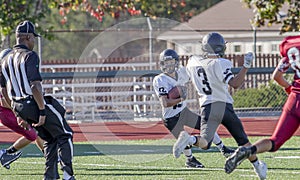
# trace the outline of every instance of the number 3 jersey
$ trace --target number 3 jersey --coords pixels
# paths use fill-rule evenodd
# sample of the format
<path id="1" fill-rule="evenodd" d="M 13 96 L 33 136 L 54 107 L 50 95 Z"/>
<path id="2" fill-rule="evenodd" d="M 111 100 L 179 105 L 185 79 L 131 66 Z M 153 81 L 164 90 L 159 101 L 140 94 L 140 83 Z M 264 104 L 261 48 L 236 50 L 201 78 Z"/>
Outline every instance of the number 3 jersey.
<path id="1" fill-rule="evenodd" d="M 165 95 L 168 95 L 168 93 L 172 88 L 176 86 L 177 82 L 175 79 L 163 73 L 160 74 L 154 77 L 153 82 L 154 91 L 158 97 Z M 186 106 L 186 102 L 184 100 L 176 105 L 171 107 L 162 107 L 162 115 L 164 119 L 170 118 L 173 117 L 182 111 Z"/>
<path id="2" fill-rule="evenodd" d="M 187 66 L 187 72 L 190 78 L 200 97 L 199 100 L 200 106 L 206 105 L 215 102 L 224 102 L 232 104 L 233 100 L 228 90 L 228 83 L 231 78 L 235 77 L 231 71 L 232 66 L 232 62 L 227 59 L 221 58 L 204 58 L 201 56 L 192 56 L 189 60 Z"/>

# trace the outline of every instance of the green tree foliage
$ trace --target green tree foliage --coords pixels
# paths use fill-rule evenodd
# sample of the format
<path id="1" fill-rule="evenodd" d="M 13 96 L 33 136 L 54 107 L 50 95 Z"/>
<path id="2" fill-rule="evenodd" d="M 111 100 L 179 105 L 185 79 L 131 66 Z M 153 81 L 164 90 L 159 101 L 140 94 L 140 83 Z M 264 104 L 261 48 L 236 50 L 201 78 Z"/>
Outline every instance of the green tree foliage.
<path id="1" fill-rule="evenodd" d="M 7 35 L 11 33 L 11 32 L 21 20 L 27 19 L 33 22 L 39 21 L 40 20 L 45 17 L 45 14 L 49 12 L 47 8 L 42 4 L 46 4 L 46 0 L 38 0 L 40 1 L 34 0 L 3 0 L 0 4 L 0 22 L 1 32 L 3 35 Z"/>
<path id="2" fill-rule="evenodd" d="M 281 34 L 286 32 L 295 31 L 299 31 L 300 29 L 300 1 L 298 0 L 243 0 L 243 1 L 249 8 L 253 9 L 254 15 L 254 19 L 253 17 L 252 23 L 255 27 L 266 26 L 264 25 L 270 26 L 273 24 L 282 24 L 280 32 Z M 285 13 L 287 14 L 282 14 Z"/>
<path id="3" fill-rule="evenodd" d="M 188 0 L 165 0 L 161 1 L 153 0 L 140 0 L 139 3 L 136 3 L 136 7 L 141 10 L 141 13 L 146 16 L 149 16 L 153 18 L 160 17 L 167 18 L 178 21 L 183 22 L 187 21 L 192 17 L 197 14 L 211 6 L 221 1 L 222 0 L 204 0 L 200 1 Z"/>
<path id="4" fill-rule="evenodd" d="M 107 16 L 104 21 L 100 23 L 97 19 L 91 17 L 88 13 L 84 13 L 80 11 L 73 11 L 69 13 L 67 23 L 63 24 L 61 22 L 61 18 L 62 18 L 59 14 L 58 9 L 52 9 L 52 14 L 48 17 L 43 20 L 43 24 L 51 24 L 53 30 L 45 33 L 50 34 L 54 37 L 50 39 L 43 36 L 42 43 L 42 57 L 43 61 L 47 60 L 62 59 L 78 59 L 84 49 L 89 43 L 89 42 L 99 34 L 99 32 L 89 32 L 88 29 L 95 29 L 93 30 L 103 29 L 113 23 L 113 18 Z M 85 30 L 87 31 L 77 32 L 78 28 L 80 30 Z"/>
<path id="5" fill-rule="evenodd" d="M 9 44 L 9 36 L 20 21 L 27 19 L 35 23 L 45 18 L 45 14 L 47 14 L 50 12 L 48 8 L 48 7 L 44 5 L 47 4 L 48 0 L 0 0 L 0 30 L 2 46 L 8 46 Z M 39 25 L 36 29 L 40 29 Z"/>
<path id="6" fill-rule="evenodd" d="M 222 0 L 203 0 L 199 1 L 187 0 L 162 0 L 158 1 L 150 0 L 100 0 L 96 1 L 86 0 L 24 0 L 0 0 L 0 25 L 2 48 L 14 45 L 14 36 L 9 36 L 14 32 L 14 29 L 20 21 L 27 19 L 33 22 L 36 25 L 38 33 L 42 34 L 43 39 L 42 44 L 43 48 L 43 59 L 77 58 L 80 54 L 80 50 L 84 49 L 88 42 L 95 37 L 98 33 L 71 33 L 67 30 L 73 30 L 104 29 L 118 23 L 129 19 L 133 17 L 149 16 L 153 18 L 167 18 L 178 21 L 186 21 L 194 15 Z"/>
<path id="7" fill-rule="evenodd" d="M 69 13 L 75 11 L 86 12 L 100 22 L 102 22 L 104 17 L 109 16 L 119 20 L 121 15 L 126 16 L 149 16 L 154 18 L 159 17 L 168 18 L 179 21 L 188 21 L 191 17 L 216 3 L 222 0 L 204 0 L 200 1 L 186 0 L 159 0 L 161 1 L 153 0 L 98 0 L 98 2 L 94 2 L 86 0 L 63 0 L 59 1 L 55 0 L 1 0 L 0 9 L 0 24 L 1 28 L 0 30 L 2 35 L 9 35 L 19 22 L 25 19 L 27 19 L 33 22 L 40 22 L 45 18 L 52 14 L 54 10 L 58 9 L 58 13 L 62 17 L 60 21 L 63 25 L 67 23 Z M 49 30 L 49 26 L 45 29 Z"/>
<path id="8" fill-rule="evenodd" d="M 78 0 L 71 3 L 69 2 L 60 3 L 56 2 L 53 6 L 59 8 L 60 15 L 63 16 L 61 22 L 66 24 L 68 13 L 72 11 L 72 10 L 76 11 L 80 10 L 88 12 L 91 16 L 102 22 L 104 17 L 108 15 L 116 19 L 118 19 L 123 16 L 148 16 L 154 18 L 167 18 L 178 21 L 182 22 L 187 21 L 193 16 L 213 5 L 221 1 L 222 0 L 203 0 L 199 1 L 189 0 L 129 0 L 98 0 L 98 3 L 93 3 L 86 0 Z"/>

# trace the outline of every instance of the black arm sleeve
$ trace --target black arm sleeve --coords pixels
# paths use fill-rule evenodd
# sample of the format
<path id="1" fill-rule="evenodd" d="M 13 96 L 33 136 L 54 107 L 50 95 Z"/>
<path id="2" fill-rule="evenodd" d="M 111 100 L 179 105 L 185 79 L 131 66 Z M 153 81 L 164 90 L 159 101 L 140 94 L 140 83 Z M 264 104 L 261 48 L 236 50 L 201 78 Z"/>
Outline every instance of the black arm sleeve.
<path id="1" fill-rule="evenodd" d="M 1 87 L 6 87 L 6 81 L 4 76 L 3 75 L 1 65 L 0 63 L 0 81 Z"/>
<path id="2" fill-rule="evenodd" d="M 37 80 L 42 81 L 42 79 L 39 69 L 40 63 L 39 65 L 40 60 L 37 54 L 33 52 L 29 54 L 28 55 L 26 62 L 25 61 L 26 67 L 26 74 L 29 82 L 35 81 Z"/>

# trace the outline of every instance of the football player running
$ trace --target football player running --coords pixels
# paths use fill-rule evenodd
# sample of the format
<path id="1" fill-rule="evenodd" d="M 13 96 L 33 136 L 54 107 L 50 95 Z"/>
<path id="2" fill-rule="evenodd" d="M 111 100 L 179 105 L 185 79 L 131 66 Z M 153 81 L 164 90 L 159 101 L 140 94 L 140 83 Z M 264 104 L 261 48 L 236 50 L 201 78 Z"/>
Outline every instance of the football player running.
<path id="1" fill-rule="evenodd" d="M 160 66 L 162 73 L 156 76 L 153 80 L 153 86 L 156 94 L 159 98 L 162 108 L 162 117 L 165 127 L 177 138 L 179 137 L 179 133 L 184 130 L 184 126 L 187 126 L 196 129 L 200 130 L 200 116 L 192 111 L 188 108 L 185 100 L 186 98 L 186 89 L 185 84 L 190 80 L 186 73 L 185 67 L 179 67 L 179 57 L 176 51 L 169 49 L 165 49 L 160 55 L 159 62 L 160 60 Z M 191 146 L 188 145 L 183 148 L 183 152 L 186 157 L 186 167 L 200 168 L 204 167 L 192 154 Z M 230 156 L 234 151 L 223 144 L 220 138 L 215 132 L 213 141 L 225 157 Z M 176 86 L 181 89 L 180 90 L 182 93 L 180 98 L 173 99 L 168 96 L 168 92 Z M 192 142 L 196 142 L 197 138 L 188 134 L 187 133 L 187 138 Z M 174 157 L 178 158 L 180 156 L 181 152 Z"/>
<path id="2" fill-rule="evenodd" d="M 228 158 L 225 164 L 225 168 L 229 169 L 231 173 L 244 159 L 245 159 L 255 154 L 266 152 L 276 152 L 286 141 L 290 139 L 299 127 L 300 121 L 300 56 L 300 36 L 288 37 L 282 42 L 281 47 L 281 54 L 283 58 L 281 60 L 274 71 L 272 77 L 277 83 L 283 87 L 288 95 L 288 99 L 286 101 L 281 115 L 278 121 L 275 129 L 271 137 L 259 140 L 249 147 L 244 147 L 238 148 L 232 157 Z M 295 73 L 293 82 L 291 83 L 288 82 L 283 75 L 290 67 L 293 69 Z M 288 39 L 294 39 L 291 43 L 284 41 Z M 294 44 L 298 44 L 298 46 L 293 46 Z"/>
<path id="3" fill-rule="evenodd" d="M 245 76 L 253 61 L 253 57 L 252 53 L 245 54 L 243 67 L 235 77 L 231 71 L 233 64 L 230 60 L 223 58 L 226 47 L 226 43 L 223 37 L 218 33 L 212 32 L 204 36 L 202 40 L 202 46 L 203 56 L 191 56 L 186 67 L 187 71 L 196 90 L 199 95 L 199 101 L 201 109 L 201 127 L 200 136 L 198 136 L 196 141 L 192 142 L 185 137 L 187 132 L 182 131 L 177 141 L 174 145 L 175 153 L 177 153 L 183 150 L 186 145 L 194 145 L 204 149 L 209 149 L 215 133 L 220 124 L 223 124 L 233 137 L 238 145 L 239 146 L 249 146 L 251 145 L 245 132 L 241 121 L 236 114 L 233 108 L 233 100 L 228 90 L 228 85 L 234 88 L 240 87 L 244 81 Z M 255 154 L 247 157 L 252 164 L 257 175 L 262 179 L 266 179 L 267 167 L 265 163 L 261 161 L 259 161 Z M 230 173 L 226 167 L 225 172 Z"/>

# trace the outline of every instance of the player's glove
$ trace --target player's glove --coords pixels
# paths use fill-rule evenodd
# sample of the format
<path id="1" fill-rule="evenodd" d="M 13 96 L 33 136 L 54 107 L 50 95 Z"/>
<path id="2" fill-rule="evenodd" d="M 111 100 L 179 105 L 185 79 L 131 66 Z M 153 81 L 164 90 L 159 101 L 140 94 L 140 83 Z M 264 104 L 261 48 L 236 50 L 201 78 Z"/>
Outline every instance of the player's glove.
<path id="1" fill-rule="evenodd" d="M 182 85 L 186 84 L 189 80 L 189 77 L 186 71 L 186 68 L 182 66 L 180 66 L 177 71 L 177 81 L 176 85 Z"/>
<path id="2" fill-rule="evenodd" d="M 180 98 L 185 99 L 186 99 L 187 95 L 187 88 L 184 86 L 177 86 L 180 92 Z"/>
<path id="3" fill-rule="evenodd" d="M 248 52 L 248 53 L 244 55 L 244 62 L 243 66 L 246 68 L 250 68 L 252 64 L 254 57 L 253 58 L 253 53 L 252 52 Z"/>

